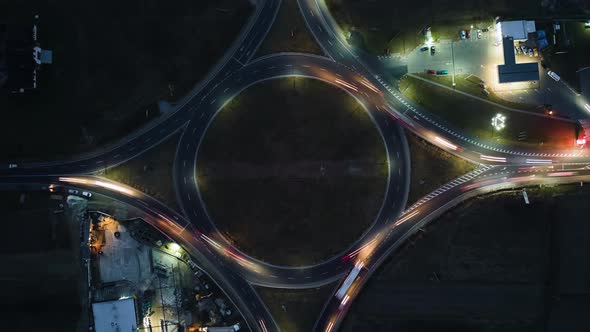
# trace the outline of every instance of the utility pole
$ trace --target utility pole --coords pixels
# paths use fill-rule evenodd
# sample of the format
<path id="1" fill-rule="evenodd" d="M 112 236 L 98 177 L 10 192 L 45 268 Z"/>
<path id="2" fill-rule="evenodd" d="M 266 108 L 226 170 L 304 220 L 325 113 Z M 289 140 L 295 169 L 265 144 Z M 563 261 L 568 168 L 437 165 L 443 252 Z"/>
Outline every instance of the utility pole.
<path id="1" fill-rule="evenodd" d="M 453 90 L 454 90 L 456 85 L 455 82 L 455 46 L 454 48 L 455 41 L 453 40 L 451 40 L 451 57 L 453 61 L 453 75 L 451 75 L 451 78 L 453 82 Z"/>

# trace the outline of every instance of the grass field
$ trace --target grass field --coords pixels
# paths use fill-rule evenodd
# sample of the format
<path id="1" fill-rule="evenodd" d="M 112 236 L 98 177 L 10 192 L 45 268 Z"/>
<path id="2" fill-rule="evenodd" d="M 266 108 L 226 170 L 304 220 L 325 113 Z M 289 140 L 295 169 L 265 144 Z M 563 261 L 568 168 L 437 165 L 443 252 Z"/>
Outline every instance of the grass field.
<path id="1" fill-rule="evenodd" d="M 49 331 L 80 331 L 79 318 L 84 312 L 82 308 L 83 295 L 77 285 L 84 282 L 82 263 L 79 257 L 79 227 L 77 221 L 63 212 L 53 212 L 59 209 L 56 201 L 50 201 L 47 192 L 30 192 L 23 195 L 24 203 L 20 204 L 21 192 L 1 191 L 0 196 L 0 205 L 6 222 L 2 228 L 6 235 L 0 245 L 0 256 L 3 266 L 0 276 L 1 311 L 0 318 L 4 330 L 27 330 L 38 328 Z"/>
<path id="2" fill-rule="evenodd" d="M 410 206 L 421 198 L 448 182 L 477 168 L 476 165 L 453 155 L 441 149 L 406 131 L 407 136 L 410 149 L 411 169 L 411 180 L 407 206 Z"/>
<path id="3" fill-rule="evenodd" d="M 178 99 L 202 79 L 233 41 L 253 10 L 248 0 L 193 1 L 183 0 L 172 3 L 151 0 L 105 1 L 92 3 L 69 0 L 55 1 L 28 0 L 16 2 L 3 1 L 0 5 L 0 21 L 30 23 L 34 13 L 40 14 L 39 38 L 43 48 L 53 50 L 53 64 L 44 66 L 40 73 L 40 89 L 38 94 L 21 97 L 0 96 L 0 105 L 4 118 L 0 123 L 0 159 L 53 159 L 87 151 L 114 141 L 158 116 L 158 109 L 155 103 L 159 98 Z"/>
<path id="4" fill-rule="evenodd" d="M 180 134 L 175 134 L 165 140 L 156 146 L 137 157 L 120 165 L 110 169 L 101 175 L 112 180 L 129 185 L 162 201 L 168 206 L 180 212 L 174 188 L 173 173 L 173 166 L 177 144 L 180 138 Z"/>
<path id="5" fill-rule="evenodd" d="M 461 74 L 455 76 L 455 88 L 460 91 L 465 92 L 477 97 L 482 98 L 501 105 L 512 108 L 542 114 L 547 114 L 544 105 L 536 105 L 514 102 L 503 99 L 497 95 L 491 90 L 489 94 L 485 94 L 479 84 L 479 83 L 484 81 L 477 76 Z M 448 75 L 431 75 L 424 73 L 418 73 L 416 75 L 450 87 L 452 87 L 452 78 Z"/>
<path id="6" fill-rule="evenodd" d="M 472 199 L 446 214 L 427 227 L 387 260 L 374 275 L 352 307 L 340 331 L 381 331 L 398 330 L 418 332 L 437 330 L 452 331 L 491 331 L 496 332 L 545 330 L 548 323 L 564 327 L 551 330 L 567 330 L 566 326 L 574 326 L 581 331 L 589 327 L 584 311 L 571 306 L 572 300 L 587 308 L 590 269 L 588 262 L 589 245 L 586 239 L 590 234 L 590 229 L 583 221 L 590 209 L 583 202 L 589 198 L 590 190 L 585 186 L 565 186 L 550 188 L 532 188 L 526 189 L 532 205 L 525 205 L 520 192 L 509 192 Z M 490 305 L 500 298 L 503 305 Z"/>
<path id="7" fill-rule="evenodd" d="M 425 108 L 430 112 L 459 128 L 463 129 L 469 135 L 481 139 L 519 146 L 539 146 L 559 148 L 571 148 L 576 137 L 576 128 L 575 124 L 554 119 L 507 111 L 490 104 L 463 96 L 437 86 L 406 76 L 401 80 L 400 89 L 404 95 Z M 491 119 L 499 112 L 507 117 L 506 128 L 499 133 L 495 133 L 491 124 Z M 527 138 L 519 141 L 518 137 L 521 132 L 526 132 Z"/>
<path id="8" fill-rule="evenodd" d="M 319 288 L 296 290 L 290 290 L 269 288 L 257 287 L 257 291 L 282 331 L 287 332 L 305 332 L 312 331 L 314 325 L 322 310 L 324 305 L 332 294 L 335 286 L 333 283 Z"/>
<path id="9" fill-rule="evenodd" d="M 266 38 L 260 46 L 257 52 L 257 56 L 261 56 L 273 53 L 284 52 L 300 52 L 316 54 L 323 54 L 323 52 L 316 42 L 314 37 L 309 31 L 305 22 L 299 11 L 297 0 L 282 0 L 280 9 L 273 25 Z"/>
<path id="10" fill-rule="evenodd" d="M 263 82 L 250 88 L 235 99 L 219 114 L 206 134 L 198 155 L 197 177 L 202 196 L 209 212 L 219 229 L 247 253 L 271 263 L 291 265 L 308 264 L 322 260 L 346 248 L 372 223 L 382 203 L 386 181 L 385 150 L 379 134 L 365 111 L 346 93 L 320 81 L 290 78 Z"/>
<path id="11" fill-rule="evenodd" d="M 458 32 L 461 28 L 465 29 L 472 24 L 484 27 L 488 25 L 496 15 L 507 18 L 538 17 L 543 15 L 580 16 L 579 6 L 587 8 L 588 4 L 583 3 L 573 4 L 574 1 L 560 1 L 561 7 L 551 11 L 541 6 L 541 1 L 535 0 L 523 0 L 519 1 L 501 0 L 472 1 L 464 0 L 457 1 L 453 0 L 412 1 L 390 0 L 359 1 L 354 0 L 326 0 L 327 4 L 338 23 L 346 30 L 353 30 L 360 34 L 362 47 L 376 54 L 395 53 L 403 54 L 424 42 L 424 37 L 421 33 L 425 26 L 432 26 L 433 38 L 458 38 Z"/>

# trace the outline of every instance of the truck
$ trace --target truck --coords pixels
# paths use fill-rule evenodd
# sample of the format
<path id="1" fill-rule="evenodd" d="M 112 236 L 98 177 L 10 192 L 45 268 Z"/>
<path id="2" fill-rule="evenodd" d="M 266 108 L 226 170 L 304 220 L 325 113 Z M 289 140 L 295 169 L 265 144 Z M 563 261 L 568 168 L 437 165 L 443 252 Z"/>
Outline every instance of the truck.
<path id="1" fill-rule="evenodd" d="M 340 300 L 342 300 L 342 299 L 349 289 L 352 284 L 359 274 L 363 266 L 363 262 L 358 262 L 355 266 L 344 281 L 341 287 L 337 291 L 335 296 Z"/>
<path id="2" fill-rule="evenodd" d="M 449 71 L 448 73 L 448 70 L 439 70 L 435 73 L 438 75 L 448 75 Z"/>

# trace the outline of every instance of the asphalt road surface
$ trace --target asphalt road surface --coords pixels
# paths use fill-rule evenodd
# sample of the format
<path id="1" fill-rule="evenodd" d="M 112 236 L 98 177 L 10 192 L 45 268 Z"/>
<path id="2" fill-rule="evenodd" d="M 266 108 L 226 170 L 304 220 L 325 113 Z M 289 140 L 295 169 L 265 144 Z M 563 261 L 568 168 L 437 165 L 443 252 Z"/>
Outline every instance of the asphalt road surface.
<path id="1" fill-rule="evenodd" d="M 392 85 L 387 69 L 378 58 L 350 48 L 322 0 L 299 0 L 299 7 L 310 29 L 329 58 L 300 54 L 281 54 L 250 60 L 273 22 L 280 4 L 280 0 L 261 0 L 252 19 L 238 40 L 207 79 L 195 90 L 175 112 L 151 126 L 132 134 L 113 147 L 65 161 L 45 163 L 22 163 L 16 168 L 0 167 L 0 188 L 27 190 L 46 190 L 50 184 L 89 190 L 123 202 L 142 210 L 146 221 L 183 246 L 235 304 L 253 331 L 279 331 L 278 326 L 251 285 L 292 288 L 316 287 L 344 277 L 358 264 L 362 264 L 358 276 L 352 280 L 351 286 L 329 300 L 315 327 L 317 331 L 335 331 L 351 303 L 369 277 L 387 256 L 422 226 L 465 199 L 490 191 L 545 183 L 550 184 L 572 183 L 590 180 L 590 157 L 585 149 L 551 150 L 541 148 L 519 149 L 474 139 L 409 101 Z M 196 156 L 200 142 L 214 116 L 228 100 L 250 85 L 262 80 L 286 76 L 303 76 L 326 81 L 347 91 L 361 102 L 374 120 L 382 134 L 390 160 L 390 174 L 388 190 L 380 213 L 371 228 L 350 248 L 322 264 L 296 268 L 269 265 L 253 259 L 230 245 L 218 232 L 203 207 L 194 178 Z M 134 189 L 103 179 L 85 175 L 125 162 L 154 146 L 178 130 L 183 130 L 175 162 L 175 184 L 185 215 L 178 214 L 159 201 Z M 446 184 L 406 209 L 409 170 L 407 146 L 400 125 L 450 153 L 482 165 L 478 169 Z"/>

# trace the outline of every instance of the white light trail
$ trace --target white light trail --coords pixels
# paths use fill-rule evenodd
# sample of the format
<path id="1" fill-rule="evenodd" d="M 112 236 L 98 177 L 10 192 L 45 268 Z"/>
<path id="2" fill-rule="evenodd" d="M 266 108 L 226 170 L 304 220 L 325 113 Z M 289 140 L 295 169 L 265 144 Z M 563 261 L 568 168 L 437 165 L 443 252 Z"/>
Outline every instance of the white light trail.
<path id="1" fill-rule="evenodd" d="M 417 210 L 412 212 L 407 215 L 404 216 L 394 223 L 394 227 L 396 227 L 400 225 L 410 219 L 419 214 L 419 211 Z"/>
<path id="2" fill-rule="evenodd" d="M 356 91 L 354 92 L 358 92 L 358 88 L 354 85 L 346 82 L 339 79 L 334 79 L 335 83 L 342 85 L 350 89 Z"/>
<path id="3" fill-rule="evenodd" d="M 483 160 L 495 162 L 506 162 L 506 158 L 504 157 L 497 157 L 484 155 L 480 155 L 480 159 Z"/>
<path id="4" fill-rule="evenodd" d="M 131 189 L 117 184 L 102 181 L 98 180 L 79 178 L 71 177 L 60 177 L 58 181 L 64 182 L 82 184 L 101 187 L 115 191 L 125 194 L 129 196 L 137 196 L 137 193 Z"/>
<path id="5" fill-rule="evenodd" d="M 551 164 L 552 162 L 552 160 L 548 159 L 526 159 L 526 163 L 529 164 Z"/>
<path id="6" fill-rule="evenodd" d="M 436 141 L 445 147 L 446 147 L 453 150 L 457 150 L 457 146 L 437 136 L 436 138 L 435 136 L 435 141 Z"/>
<path id="7" fill-rule="evenodd" d="M 201 233 L 200 237 L 207 242 L 218 249 L 222 249 L 222 246 L 217 243 L 213 240 L 207 237 L 206 235 L 202 234 Z"/>

